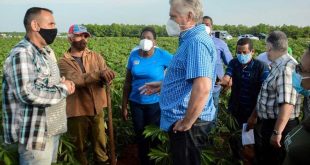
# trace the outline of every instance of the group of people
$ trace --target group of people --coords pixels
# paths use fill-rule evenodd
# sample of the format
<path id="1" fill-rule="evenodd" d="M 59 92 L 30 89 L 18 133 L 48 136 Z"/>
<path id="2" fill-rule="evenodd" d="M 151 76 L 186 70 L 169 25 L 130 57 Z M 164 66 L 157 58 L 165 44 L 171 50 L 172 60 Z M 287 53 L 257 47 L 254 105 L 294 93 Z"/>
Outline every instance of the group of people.
<path id="1" fill-rule="evenodd" d="M 154 40 L 156 33 L 151 37 L 152 49 L 145 49 L 143 30 L 141 36 L 140 49 L 131 53 L 128 61 L 126 81 L 124 86 L 123 105 L 123 115 L 127 118 L 128 113 L 127 108 L 128 100 L 140 150 L 140 159 L 142 164 L 152 164 L 147 155 L 149 147 L 153 143 L 143 137 L 142 133 L 146 125 L 155 124 L 168 133 L 170 141 L 170 151 L 172 155 L 173 164 L 201 164 L 201 150 L 209 145 L 208 136 L 217 119 L 219 97 L 221 92 L 231 88 L 231 92 L 227 111 L 236 119 L 239 129 L 247 123 L 247 130 L 255 128 L 255 146 L 248 146 L 257 154 L 253 157 L 248 157 L 244 152 L 244 147 L 241 143 L 241 139 L 230 141 L 234 156 L 245 164 L 282 164 L 286 154 L 284 139 L 291 130 L 299 125 L 300 115 L 301 94 L 305 95 L 305 101 L 309 95 L 309 87 L 304 86 L 308 80 L 307 74 L 310 66 L 308 49 L 302 58 L 303 62 L 299 63 L 291 56 L 292 52 L 288 45 L 288 40 L 284 32 L 278 31 L 271 32 L 266 41 L 266 52 L 256 59 L 254 58 L 255 46 L 252 40 L 248 38 L 239 39 L 236 46 L 236 58 L 233 58 L 227 45 L 224 41 L 211 35 L 213 21 L 211 17 L 201 15 L 199 1 L 194 2 L 184 1 L 175 1 L 171 0 L 170 15 L 166 28 L 169 36 L 179 36 L 179 47 L 171 60 L 162 54 L 161 59 L 153 63 L 158 48 Z M 161 75 L 153 77 L 156 70 L 160 70 Z M 299 162 L 305 163 L 307 158 L 303 157 Z M 295 156 L 299 155 L 292 151 L 287 153 Z M 290 160 L 289 165 L 294 163 L 293 158 L 285 160 Z M 157 115 L 149 116 L 154 113 L 154 107 L 157 111 Z M 146 99 L 152 99 L 154 102 L 145 102 Z M 162 60 L 166 60 L 166 65 L 162 65 Z M 143 67 L 143 71 L 138 72 L 139 67 Z M 223 69 L 226 64 L 226 73 Z M 265 61 L 262 56 L 266 57 Z"/>
<path id="2" fill-rule="evenodd" d="M 139 158 L 142 165 L 154 164 L 147 155 L 151 146 L 158 144 L 143 137 L 143 132 L 146 125 L 154 124 L 168 133 L 173 164 L 182 165 L 201 165 L 201 151 L 211 145 L 209 137 L 210 132 L 216 123 L 220 93 L 231 88 L 228 110 L 236 119 L 240 129 L 245 122 L 250 130 L 260 124 L 260 129 L 255 128 L 262 146 L 257 147 L 255 159 L 246 159 L 240 152 L 244 146 L 237 144 L 241 141 L 232 141 L 234 154 L 245 163 L 254 164 L 280 164 L 284 163 L 289 164 L 310 162 L 307 153 L 310 144 L 304 138 L 309 137 L 310 123 L 309 117 L 299 126 L 301 95 L 305 97 L 305 118 L 309 115 L 310 46 L 302 57 L 302 61 L 298 64 L 288 53 L 288 41 L 286 35 L 280 31 L 271 32 L 266 41 L 266 53 L 271 64 L 253 58 L 255 51 L 253 42 L 247 38 L 239 39 L 236 46 L 236 58 L 233 58 L 226 43 L 210 34 L 213 24 L 212 18 L 208 16 L 203 17 L 203 8 L 201 0 L 170 0 L 170 17 L 166 26 L 168 36 L 179 36 L 179 45 L 174 55 L 158 47 L 156 41 L 156 31 L 149 26 L 141 30 L 139 46 L 131 51 L 128 61 L 123 93 L 122 110 L 123 119 L 128 120 L 128 103 L 130 109 L 139 150 Z M 88 164 L 87 155 L 87 140 L 92 144 L 94 164 L 107 164 L 109 159 L 106 148 L 107 139 L 105 134 L 103 110 L 108 104 L 104 87 L 112 83 L 116 73 L 110 69 L 101 55 L 87 48 L 88 39 L 91 35 L 84 26 L 75 24 L 69 27 L 68 38 L 70 46 L 57 63 L 55 55 L 49 46 L 54 40 L 57 34 L 53 12 L 45 8 L 34 7 L 27 10 L 24 19 L 26 37 L 14 47 L 5 61 L 3 72 L 3 99 L 2 103 L 4 136 L 6 143 L 18 143 L 19 160 L 20 164 L 50 164 L 56 161 L 59 137 L 62 133 L 67 132 L 75 147 L 75 156 L 81 165 Z M 223 65 L 227 66 L 225 73 Z"/>

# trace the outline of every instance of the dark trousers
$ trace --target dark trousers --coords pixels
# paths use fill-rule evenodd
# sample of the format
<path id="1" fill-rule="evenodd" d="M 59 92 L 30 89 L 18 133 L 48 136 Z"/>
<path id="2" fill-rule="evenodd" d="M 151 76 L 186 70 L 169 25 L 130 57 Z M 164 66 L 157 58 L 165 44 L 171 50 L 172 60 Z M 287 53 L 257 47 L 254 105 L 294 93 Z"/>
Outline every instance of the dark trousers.
<path id="1" fill-rule="evenodd" d="M 100 165 L 100 164 L 104 164 L 107 162 L 108 158 L 106 148 L 107 139 L 106 137 L 104 125 L 104 119 L 103 117 L 104 115 L 102 111 L 100 114 L 93 116 L 86 116 L 72 117 L 68 118 L 68 133 L 76 149 L 74 153 L 75 154 L 75 158 L 79 161 L 80 164 L 84 165 L 88 165 L 87 154 L 88 150 L 86 141 L 90 141 L 92 146 L 93 151 L 94 163 Z"/>
<path id="2" fill-rule="evenodd" d="M 295 127 L 299 124 L 299 120 L 297 118 L 293 120 L 289 120 L 282 133 L 281 146 L 281 148 L 277 148 L 273 147 L 270 143 L 270 138 L 271 138 L 275 123 L 276 123 L 276 119 L 274 119 L 262 120 L 262 126 L 261 130 L 262 140 L 262 151 L 261 156 L 259 162 L 259 164 L 267 164 L 278 165 L 282 165 L 286 153 L 283 141 L 288 132 L 289 132 Z"/>
<path id="3" fill-rule="evenodd" d="M 192 127 L 190 130 L 183 132 L 178 132 L 174 133 L 172 130 L 174 124 L 169 132 L 170 144 L 170 150 L 172 154 L 172 157 L 173 165 L 201 165 L 201 153 L 202 149 L 204 149 L 210 144 L 208 139 L 208 135 L 211 130 L 215 125 L 214 122 L 210 122 L 202 121 L 198 120 Z"/>
<path id="4" fill-rule="evenodd" d="M 149 157 L 146 155 L 149 153 L 150 147 L 155 147 L 157 143 L 155 142 L 151 142 L 150 139 L 146 139 L 143 135 L 144 127 L 147 125 L 154 125 L 159 126 L 160 122 L 160 110 L 159 103 L 149 104 L 139 104 L 135 102 L 130 101 L 130 108 L 133 122 L 134 130 L 136 134 L 136 140 L 138 144 L 139 152 L 140 165 L 145 165 L 154 164 L 154 161 L 150 161 Z"/>

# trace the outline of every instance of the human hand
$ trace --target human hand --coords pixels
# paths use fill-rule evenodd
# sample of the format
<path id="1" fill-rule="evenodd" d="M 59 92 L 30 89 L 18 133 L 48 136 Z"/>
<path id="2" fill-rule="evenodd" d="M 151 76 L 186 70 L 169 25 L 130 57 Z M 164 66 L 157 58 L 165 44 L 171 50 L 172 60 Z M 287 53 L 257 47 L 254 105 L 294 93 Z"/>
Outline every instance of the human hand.
<path id="1" fill-rule="evenodd" d="M 127 121 L 128 119 L 128 115 L 127 104 L 126 106 L 122 106 L 122 116 L 124 121 Z"/>
<path id="2" fill-rule="evenodd" d="M 221 93 L 225 93 L 229 90 L 232 85 L 232 81 L 231 77 L 230 77 L 226 75 L 221 79 L 219 79 L 219 81 L 215 84 L 223 86 L 222 87 Z"/>
<path id="3" fill-rule="evenodd" d="M 115 78 L 115 74 L 114 71 L 113 71 L 109 69 L 105 69 L 107 70 L 102 70 L 100 71 L 100 75 L 101 79 L 103 79 L 106 83 L 111 84 L 113 79 Z"/>
<path id="4" fill-rule="evenodd" d="M 250 129 L 254 129 L 254 126 L 257 122 L 257 118 L 251 116 L 248 118 L 246 131 L 249 131 Z"/>
<path id="5" fill-rule="evenodd" d="M 188 131 L 190 128 L 191 130 L 192 125 L 193 124 L 191 124 L 184 122 L 183 118 L 182 120 L 178 120 L 175 124 L 173 128 L 173 132 L 176 133 L 177 131 L 181 132 Z"/>
<path id="6" fill-rule="evenodd" d="M 271 138 L 270 139 L 270 144 L 274 146 L 276 148 L 280 148 L 281 146 L 280 142 L 282 137 L 281 133 L 280 135 L 278 135 L 272 134 Z"/>
<path id="7" fill-rule="evenodd" d="M 160 92 L 161 88 L 161 83 L 163 82 L 159 81 L 157 82 L 144 83 L 146 84 L 144 85 L 139 88 L 140 94 L 149 95 Z"/>
<path id="8" fill-rule="evenodd" d="M 68 90 L 69 95 L 73 94 L 75 91 L 75 84 L 72 82 L 74 81 L 66 80 L 65 77 L 62 77 L 60 81 L 60 83 L 64 84 L 67 88 Z"/>

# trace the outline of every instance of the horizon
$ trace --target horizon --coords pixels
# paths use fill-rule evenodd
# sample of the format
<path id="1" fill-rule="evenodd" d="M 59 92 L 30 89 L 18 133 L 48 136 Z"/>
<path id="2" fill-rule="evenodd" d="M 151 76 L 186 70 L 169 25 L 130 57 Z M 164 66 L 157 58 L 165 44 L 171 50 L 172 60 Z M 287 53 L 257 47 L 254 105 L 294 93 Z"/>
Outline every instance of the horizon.
<path id="1" fill-rule="evenodd" d="M 2 0 L 0 3 L 0 20 L 2 20 L 0 27 L 0 32 L 25 32 L 22 21 L 25 13 L 28 8 L 35 6 L 45 7 L 51 9 L 54 13 L 54 15 L 59 32 L 66 32 L 70 25 L 75 24 L 88 24 L 111 25 L 112 23 L 130 25 L 165 25 L 169 17 L 169 1 L 147 0 L 90 0 L 86 1 L 82 0 L 46 0 L 43 2 L 40 0 Z M 274 0 L 271 2 L 266 0 L 256 1 L 239 0 L 237 1 L 224 0 L 220 1 L 212 0 L 203 0 L 204 4 L 204 15 L 208 15 L 212 17 L 215 25 L 242 25 L 250 27 L 261 24 L 276 26 L 291 25 L 299 27 L 306 27 L 310 26 L 310 22 L 305 17 L 310 14 L 309 8 L 310 0 L 299 0 L 297 3 L 289 0 Z"/>
<path id="2" fill-rule="evenodd" d="M 110 25 L 115 24 L 129 26 L 133 25 L 134 27 L 134 25 L 141 26 L 139 25 L 146 26 L 166 26 L 163 24 L 164 25 L 150 24 L 129 24 L 119 23 L 103 24 L 85 24 L 81 23 L 84 25 Z M 279 27 L 286 26 L 297 26 L 299 28 L 305 28 L 310 27 L 310 25 L 306 26 L 299 26 L 291 24 L 291 25 L 284 24 L 282 25 L 274 25 L 264 24 L 264 25 L 276 27 L 279 26 Z M 212 26 L 226 26 L 224 25 L 233 26 L 240 26 L 238 25 L 249 27 L 249 28 L 252 27 L 257 26 L 261 24 L 262 24 L 264 23 L 260 23 L 256 25 L 251 25 L 251 26 L 239 24 L 237 25 L 228 24 L 222 25 L 215 24 Z M 0 33 L 25 33 L 25 31 L 0 31 Z M 58 33 L 67 33 L 67 31 L 58 31 Z"/>

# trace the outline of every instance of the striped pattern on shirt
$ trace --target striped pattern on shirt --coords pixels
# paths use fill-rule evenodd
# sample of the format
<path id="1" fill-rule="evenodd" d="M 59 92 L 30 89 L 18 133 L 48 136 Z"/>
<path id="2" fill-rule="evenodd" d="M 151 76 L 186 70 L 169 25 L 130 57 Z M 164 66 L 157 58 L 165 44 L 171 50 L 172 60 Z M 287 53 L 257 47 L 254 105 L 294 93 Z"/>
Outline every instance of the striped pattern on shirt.
<path id="1" fill-rule="evenodd" d="M 44 150 L 46 138 L 46 108 L 51 105 L 55 104 L 64 99 L 68 95 L 66 86 L 63 84 L 48 86 L 50 73 L 50 69 L 46 58 L 48 51 L 40 50 L 27 39 L 24 39 L 14 47 L 5 61 L 3 70 L 2 95 L 2 108 L 3 118 L 4 138 L 6 143 L 18 142 L 26 145 L 27 150 Z"/>
<path id="2" fill-rule="evenodd" d="M 256 107 L 258 115 L 261 119 L 277 119 L 279 112 L 281 104 L 285 103 L 290 104 L 295 106 L 290 116 L 290 120 L 300 116 L 300 110 L 301 98 L 293 87 L 292 84 L 292 74 L 297 64 L 295 61 L 290 58 L 288 54 L 285 54 L 274 61 L 271 65 L 271 70 L 269 75 L 265 81 L 263 82 L 261 90 L 259 94 L 257 103 Z"/>
<path id="3" fill-rule="evenodd" d="M 160 100 L 161 114 L 161 128 L 166 131 L 167 131 L 172 124 L 178 120 L 184 118 L 190 98 L 193 83 L 193 79 L 200 77 L 207 77 L 212 79 L 212 88 L 214 85 L 215 81 L 215 65 L 217 58 L 216 50 L 212 40 L 205 30 L 205 25 L 199 25 L 181 34 L 179 42 L 179 47 L 169 66 L 165 77 L 163 81 Z M 206 121 L 212 121 L 215 116 L 215 108 L 213 104 L 212 93 L 211 91 L 210 94 L 202 113 L 199 118 Z"/>

